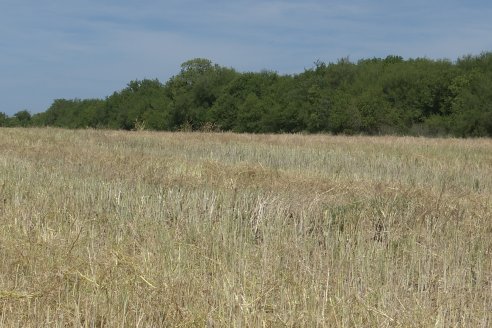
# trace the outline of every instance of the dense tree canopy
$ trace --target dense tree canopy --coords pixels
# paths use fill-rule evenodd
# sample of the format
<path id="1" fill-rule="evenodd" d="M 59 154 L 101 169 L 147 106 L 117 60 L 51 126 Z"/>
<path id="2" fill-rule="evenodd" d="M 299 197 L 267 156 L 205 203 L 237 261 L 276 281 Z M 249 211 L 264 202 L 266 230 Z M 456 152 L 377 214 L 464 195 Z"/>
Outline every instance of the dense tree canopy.
<path id="1" fill-rule="evenodd" d="M 200 58 L 187 61 L 181 65 L 181 72 L 163 84 L 157 80 L 131 81 L 125 88 L 104 99 L 71 100 L 57 99 L 45 112 L 33 115 L 24 109 L 11 117 L 0 112 L 0 126 L 53 126 L 71 128 L 149 129 L 153 130 L 206 129 L 212 128 L 229 131 L 261 133 L 272 132 L 325 132 L 337 134 L 391 134 L 473 136 L 492 136 L 492 53 L 484 53 L 477 56 L 465 56 L 455 62 L 422 58 L 405 60 L 398 56 L 368 59 L 352 62 L 346 57 L 335 63 L 316 62 L 313 67 L 295 75 L 282 75 L 269 71 L 241 73 Z"/>

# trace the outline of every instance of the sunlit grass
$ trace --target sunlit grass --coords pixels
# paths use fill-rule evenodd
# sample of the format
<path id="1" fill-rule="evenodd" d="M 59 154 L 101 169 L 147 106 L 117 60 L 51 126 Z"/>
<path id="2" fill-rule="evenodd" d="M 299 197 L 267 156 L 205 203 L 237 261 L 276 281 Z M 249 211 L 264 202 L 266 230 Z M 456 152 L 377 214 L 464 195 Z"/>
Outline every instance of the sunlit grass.
<path id="1" fill-rule="evenodd" d="M 29 129 L 0 129 L 0 327 L 116 327 L 197 326 L 201 327 L 258 326 L 316 327 L 454 326 L 487 327 L 492 323 L 492 141 L 488 139 L 467 140 L 382 137 L 352 137 L 285 135 L 240 135 L 232 134 L 127 132 L 89 130 Z"/>

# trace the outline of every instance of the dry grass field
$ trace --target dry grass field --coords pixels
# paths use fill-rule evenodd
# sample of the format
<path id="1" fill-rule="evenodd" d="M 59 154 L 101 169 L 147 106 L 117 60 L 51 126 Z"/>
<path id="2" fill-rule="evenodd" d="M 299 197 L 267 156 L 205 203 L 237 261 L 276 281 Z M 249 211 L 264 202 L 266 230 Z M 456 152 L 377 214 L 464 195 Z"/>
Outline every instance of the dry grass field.
<path id="1" fill-rule="evenodd" d="M 239 135 L 233 134 L 129 132 L 91 130 L 33 129 L 0 129 L 0 327 L 492 327 L 492 140 L 429 139 L 404 137 L 356 137 L 285 135 Z"/>

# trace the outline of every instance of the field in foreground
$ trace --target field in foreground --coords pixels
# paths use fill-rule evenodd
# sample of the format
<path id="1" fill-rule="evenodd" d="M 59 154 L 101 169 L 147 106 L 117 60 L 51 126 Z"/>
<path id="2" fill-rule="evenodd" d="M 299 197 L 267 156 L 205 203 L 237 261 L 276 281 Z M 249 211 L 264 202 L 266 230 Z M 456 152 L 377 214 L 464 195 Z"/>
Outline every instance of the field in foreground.
<path id="1" fill-rule="evenodd" d="M 43 129 L 0 129 L 0 327 L 156 327 L 163 326 L 232 327 L 326 327 L 488 327 L 492 325 L 492 140 L 429 139 L 386 137 L 355 137 L 131 132 Z"/>

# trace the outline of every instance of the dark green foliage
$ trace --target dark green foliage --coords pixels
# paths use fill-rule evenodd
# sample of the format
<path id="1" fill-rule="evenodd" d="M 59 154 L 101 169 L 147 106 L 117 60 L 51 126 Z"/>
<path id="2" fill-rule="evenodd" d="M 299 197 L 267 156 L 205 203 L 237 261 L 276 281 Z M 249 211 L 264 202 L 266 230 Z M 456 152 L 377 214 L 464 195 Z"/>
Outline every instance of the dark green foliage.
<path id="1" fill-rule="evenodd" d="M 57 99 L 53 103 L 48 110 L 42 113 L 34 115 L 32 120 L 34 125 L 41 126 L 50 126 L 70 128 L 83 128 L 92 127 L 94 128 L 98 126 L 98 114 L 103 110 L 105 103 L 103 100 L 91 99 L 84 100 L 76 99 L 73 100 Z"/>
<path id="2" fill-rule="evenodd" d="M 171 126 L 169 108 L 170 100 L 166 97 L 164 86 L 157 80 L 145 80 L 141 81 L 131 81 L 126 88 L 119 92 L 116 92 L 107 99 L 99 121 L 103 126 L 115 129 L 133 130 L 136 123 L 145 121 L 149 128 L 154 129 L 167 129 Z"/>
<path id="3" fill-rule="evenodd" d="M 8 117 L 5 113 L 1 112 L 0 113 L 0 127 L 4 127 L 7 126 L 8 122 Z"/>
<path id="4" fill-rule="evenodd" d="M 172 125 L 171 129 L 179 128 L 184 125 L 190 125 L 194 129 L 198 129 L 206 124 L 211 115 L 211 109 L 218 99 L 224 93 L 224 89 L 230 81 L 234 79 L 237 74 L 234 70 L 214 65 L 210 60 L 197 58 L 186 62 L 181 65 L 181 73 L 169 80 L 165 87 L 166 93 L 170 99 L 170 106 Z"/>
<path id="5" fill-rule="evenodd" d="M 29 111 L 25 110 L 21 110 L 13 115 L 12 117 L 6 119 L 5 126 L 16 127 L 26 127 L 31 125 L 31 121 L 32 117 Z"/>
<path id="6" fill-rule="evenodd" d="M 355 64 L 345 57 L 336 63 L 327 64 L 317 61 L 312 68 L 296 75 L 282 75 L 269 71 L 240 73 L 230 68 L 221 67 L 207 59 L 197 58 L 181 64 L 181 72 L 163 84 L 157 80 L 131 81 L 127 87 L 103 100 L 56 100 L 46 112 L 31 116 L 26 110 L 9 117 L 0 114 L 0 126 L 55 126 L 71 128 L 97 127 L 116 129 L 187 130 L 206 129 L 211 126 L 227 131 L 260 133 L 301 132 L 345 134 L 410 134 L 436 136 L 492 136 L 492 53 L 484 53 L 478 56 L 466 56 L 454 62 L 421 58 L 405 60 L 398 56 L 360 60 Z"/>

